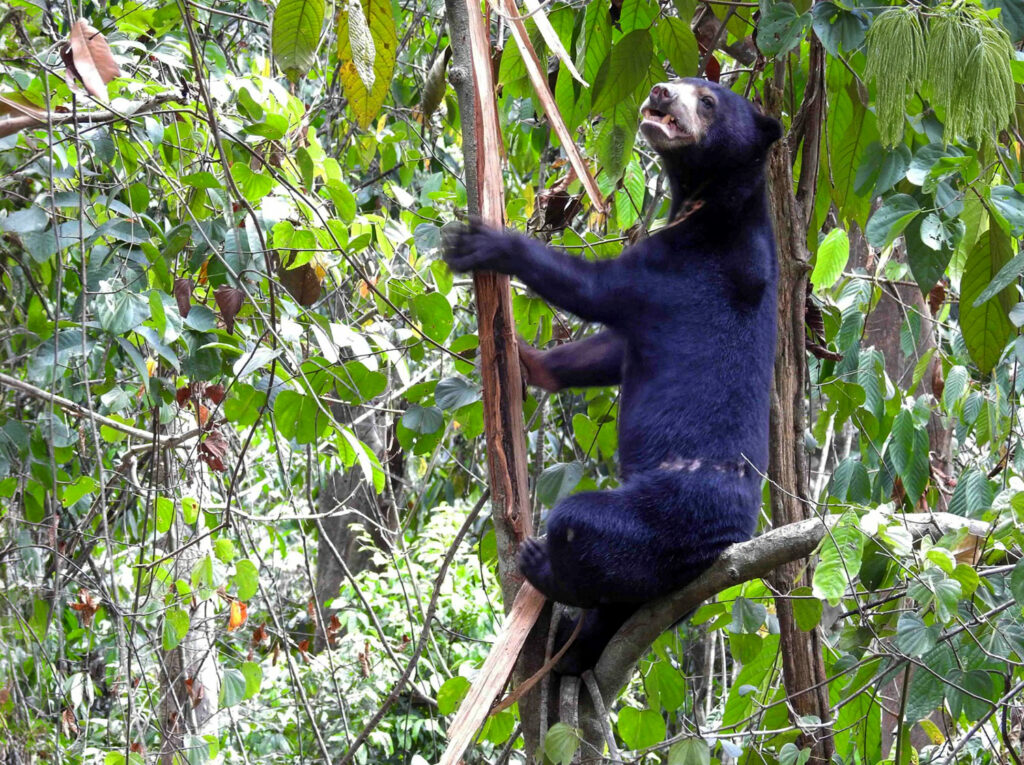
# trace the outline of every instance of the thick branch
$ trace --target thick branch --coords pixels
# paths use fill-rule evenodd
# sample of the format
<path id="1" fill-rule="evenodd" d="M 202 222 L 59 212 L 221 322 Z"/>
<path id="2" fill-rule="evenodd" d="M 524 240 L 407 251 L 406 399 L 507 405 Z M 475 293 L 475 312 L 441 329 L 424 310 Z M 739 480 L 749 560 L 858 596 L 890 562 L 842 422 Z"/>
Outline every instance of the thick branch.
<path id="1" fill-rule="evenodd" d="M 729 547 L 710 569 L 689 585 L 678 592 L 644 606 L 627 621 L 607 646 L 595 670 L 595 675 L 606 703 L 614 699 L 633 674 L 636 664 L 646 653 L 654 641 L 686 614 L 723 590 L 749 580 L 766 576 L 778 566 L 805 558 L 815 550 L 829 527 L 839 519 L 840 515 L 830 515 L 823 519 L 813 518 L 772 530 L 753 540 Z M 988 524 L 949 513 L 917 513 L 903 515 L 901 519 L 916 540 L 930 533 L 940 534 L 966 527 L 976 536 L 985 537 L 989 531 Z M 593 716 L 593 708 L 588 704 L 584 714 Z"/>

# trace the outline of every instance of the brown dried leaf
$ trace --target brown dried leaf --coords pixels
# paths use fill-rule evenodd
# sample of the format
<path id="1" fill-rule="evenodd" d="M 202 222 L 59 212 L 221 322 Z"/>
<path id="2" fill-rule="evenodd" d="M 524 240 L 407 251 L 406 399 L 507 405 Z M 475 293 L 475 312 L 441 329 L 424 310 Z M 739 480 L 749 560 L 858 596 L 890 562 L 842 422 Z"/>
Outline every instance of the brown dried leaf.
<path id="1" fill-rule="evenodd" d="M 79 728 L 77 723 L 77 719 L 73 710 L 69 708 L 65 708 L 62 712 L 61 719 L 64 735 L 70 737 L 77 736 L 79 732 Z"/>
<path id="2" fill-rule="evenodd" d="M 189 278 L 176 278 L 173 287 L 173 291 L 180 315 L 186 319 L 191 309 L 191 296 L 194 286 L 193 280 Z"/>
<path id="3" fill-rule="evenodd" d="M 213 470 L 219 472 L 223 472 L 227 469 L 222 459 L 228 451 L 228 442 L 219 430 L 213 430 L 207 436 L 199 445 L 199 457 Z"/>
<path id="4" fill-rule="evenodd" d="M 181 386 L 176 391 L 176 401 L 180 408 L 186 406 L 191 396 L 191 390 L 189 386 Z"/>
<path id="5" fill-rule="evenodd" d="M 218 405 L 225 399 L 225 387 L 221 384 L 217 384 L 215 385 L 210 385 L 205 387 L 205 395 L 213 404 Z"/>
<path id="6" fill-rule="evenodd" d="M 227 330 L 229 334 L 233 334 L 235 319 L 244 301 L 245 293 L 240 289 L 233 287 L 223 286 L 218 288 L 214 293 L 215 300 L 219 308 Z"/>
<path id="7" fill-rule="evenodd" d="M 298 303 L 305 307 L 310 307 L 319 300 L 321 293 L 321 280 L 313 264 L 308 262 L 295 268 L 281 267 L 278 274 L 281 283 Z"/>
<path id="8" fill-rule="evenodd" d="M 86 589 L 82 588 L 79 592 L 79 601 L 69 604 L 72 609 L 79 612 L 82 618 L 84 626 L 88 628 L 91 624 L 94 616 L 100 606 Z"/>
<path id="9" fill-rule="evenodd" d="M 68 42 L 61 50 L 61 56 L 69 72 L 82 83 L 87 92 L 96 98 L 105 101 L 107 97 L 106 83 L 121 75 L 121 71 L 114 58 L 105 37 L 89 24 L 84 18 L 79 18 L 72 27 Z"/>

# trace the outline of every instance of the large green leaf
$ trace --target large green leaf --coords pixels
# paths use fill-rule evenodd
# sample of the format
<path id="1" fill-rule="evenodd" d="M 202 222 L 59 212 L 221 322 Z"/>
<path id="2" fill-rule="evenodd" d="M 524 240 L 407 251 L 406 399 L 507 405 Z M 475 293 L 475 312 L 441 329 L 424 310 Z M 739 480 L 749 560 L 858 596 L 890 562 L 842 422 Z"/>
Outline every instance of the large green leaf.
<path id="1" fill-rule="evenodd" d="M 848 262 L 850 245 L 848 236 L 845 230 L 837 227 L 831 230 L 822 241 L 816 254 L 815 264 L 811 276 L 811 281 L 817 288 L 822 289 L 830 287 L 839 279 Z"/>
<path id="2" fill-rule="evenodd" d="M 823 541 L 818 565 L 815 570 L 812 583 L 812 589 L 814 596 L 820 599 L 826 599 L 834 606 L 838 605 L 851 581 L 860 570 L 864 547 L 864 535 L 858 526 L 856 516 L 848 512 L 832 528 Z"/>
<path id="3" fill-rule="evenodd" d="M 920 206 L 914 198 L 906 194 L 896 194 L 886 199 L 882 206 L 872 215 L 865 229 L 865 235 L 869 243 L 874 247 L 881 248 L 889 245 L 908 225 L 921 211 Z"/>
<path id="4" fill-rule="evenodd" d="M 943 275 L 953 255 L 955 228 L 955 224 L 959 224 L 960 236 L 962 236 L 962 223 L 955 221 L 946 226 L 934 213 L 927 216 L 918 216 L 911 221 L 904 233 L 907 250 L 908 263 L 914 278 L 923 294 L 928 294 Z"/>
<path id="5" fill-rule="evenodd" d="M 659 20 L 655 29 L 655 35 L 659 50 L 670 62 L 677 75 L 682 77 L 691 76 L 696 73 L 699 59 L 699 53 L 696 39 L 687 22 L 680 18 L 672 17 L 664 17 Z"/>
<path id="6" fill-rule="evenodd" d="M 289 79 L 295 82 L 306 75 L 313 65 L 324 21 L 325 9 L 324 0 L 281 0 L 274 12 L 271 30 L 271 44 L 273 56 L 278 65 Z"/>
<path id="7" fill-rule="evenodd" d="M 1013 326 L 1008 315 L 1015 301 L 1012 286 L 984 302 L 976 304 L 987 286 L 1012 257 L 1012 243 L 997 225 L 990 225 L 989 230 L 980 236 L 975 246 L 968 256 L 961 282 L 960 318 L 962 334 L 970 356 L 983 374 L 990 372 L 998 361 L 1006 344 L 1013 332 Z"/>
<path id="8" fill-rule="evenodd" d="M 790 51 L 799 43 L 811 21 L 811 15 L 807 13 L 799 14 L 790 2 L 776 2 L 770 6 L 767 13 L 762 16 L 758 28 L 757 43 L 760 50 L 766 57 L 775 58 Z"/>
<path id="9" fill-rule="evenodd" d="M 659 743 L 665 738 L 666 732 L 665 722 L 661 715 L 650 709 L 641 710 L 631 707 L 624 707 L 619 713 L 617 728 L 623 741 L 629 749 L 634 750 L 645 748 Z"/>
<path id="10" fill-rule="evenodd" d="M 602 170 L 612 179 L 617 179 L 621 176 L 632 151 L 636 133 L 637 111 L 632 99 L 627 99 L 615 106 L 603 122 L 597 139 L 596 152 Z M 638 205 L 643 200 L 638 200 Z"/>
<path id="11" fill-rule="evenodd" d="M 638 29 L 626 35 L 616 43 L 602 64 L 593 82 L 592 111 L 596 113 L 603 113 L 629 96 L 640 83 L 648 72 L 653 52 L 653 42 L 649 31 L 645 29 Z"/>

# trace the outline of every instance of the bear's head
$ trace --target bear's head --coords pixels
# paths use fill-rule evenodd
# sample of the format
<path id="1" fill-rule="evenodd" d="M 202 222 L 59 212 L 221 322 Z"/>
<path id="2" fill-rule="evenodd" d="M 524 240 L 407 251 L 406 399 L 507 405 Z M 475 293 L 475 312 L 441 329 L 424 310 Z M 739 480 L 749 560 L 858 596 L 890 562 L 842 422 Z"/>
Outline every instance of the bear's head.
<path id="1" fill-rule="evenodd" d="M 769 147 L 782 136 L 779 121 L 760 113 L 751 102 L 717 83 L 697 78 L 688 78 L 655 85 L 641 108 L 641 132 L 649 145 L 671 164 L 725 168 L 747 167 L 764 161 Z"/>

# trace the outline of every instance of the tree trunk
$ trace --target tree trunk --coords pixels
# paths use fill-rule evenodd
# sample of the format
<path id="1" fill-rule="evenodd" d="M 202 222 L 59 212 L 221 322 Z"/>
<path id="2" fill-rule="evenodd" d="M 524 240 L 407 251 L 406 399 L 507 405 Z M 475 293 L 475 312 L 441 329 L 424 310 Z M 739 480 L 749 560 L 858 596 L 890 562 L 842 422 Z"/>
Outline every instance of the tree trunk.
<path id="1" fill-rule="evenodd" d="M 319 651 L 326 647 L 326 626 L 330 620 L 331 610 L 326 609 L 326 603 L 337 596 L 347 571 L 353 575 L 370 566 L 374 550 L 365 546 L 367 541 L 358 526 L 365 529 L 376 550 L 390 551 L 398 525 L 398 514 L 393 491 L 391 496 L 377 494 L 360 470 L 354 468 L 329 474 L 318 498 L 318 512 L 326 516 L 319 522 L 315 590 L 315 598 L 318 610 L 315 628 L 314 650 Z M 390 478 L 401 468 L 401 460 L 390 460 L 388 439 L 393 437 L 382 421 L 382 416 L 371 410 L 360 418 L 352 408 L 339 405 L 332 407 L 332 413 L 339 422 L 350 424 L 358 438 L 373 450 Z"/>
<path id="2" fill-rule="evenodd" d="M 508 276 L 491 273 L 477 273 L 474 278 L 477 307 L 485 430 L 493 522 L 497 544 L 498 574 L 507 613 L 523 581 L 515 560 L 520 542 L 532 533 L 522 398 L 523 387 Z M 457 95 L 462 131 L 469 213 L 496 227 L 504 224 L 503 190 L 501 184 L 501 141 L 490 64 L 490 46 L 486 23 L 479 13 L 479 5 L 471 0 L 446 0 L 449 39 L 453 55 L 449 76 Z M 522 651 L 512 679 L 519 684 L 543 665 L 550 610 L 545 607 Z M 527 754 L 530 758 L 540 742 L 539 694 L 530 693 L 518 702 Z"/>
<path id="3" fill-rule="evenodd" d="M 805 422 L 805 299 L 808 270 L 807 245 L 808 210 L 798 202 L 794 189 L 792 154 L 786 138 L 773 147 L 768 166 L 769 196 L 779 255 L 778 332 L 771 406 L 769 478 L 773 526 L 779 527 L 812 517 L 808 507 L 807 458 L 804 442 Z M 769 579 L 773 587 L 780 630 L 780 650 L 783 661 L 783 679 L 794 718 L 816 717 L 824 727 L 804 730 L 797 745 L 811 748 L 811 762 L 829 763 L 833 752 L 829 699 L 820 637 L 817 631 L 803 632 L 797 627 L 789 594 L 793 589 L 810 584 L 811 569 L 797 562 L 780 565 Z M 823 113 L 820 76 L 815 76 L 817 61 L 812 49 L 811 70 L 803 102 L 804 136 L 800 196 L 812 205 L 817 172 L 807 172 L 817 154 Z M 778 116 L 781 110 L 782 76 L 765 92 L 768 110 Z"/>
<path id="4" fill-rule="evenodd" d="M 161 738 L 159 761 L 164 765 L 182 761 L 191 745 L 190 738 L 216 733 L 220 683 L 216 661 L 215 630 L 218 616 L 215 595 L 196 603 L 189 611 L 190 624 L 187 634 L 175 648 L 162 651 L 159 676 L 162 696 L 159 719 Z M 202 537 L 199 542 L 186 547 L 176 554 L 170 579 L 189 581 L 196 565 L 207 555 L 213 554 L 209 536 L 187 526 L 177 514 L 175 523 L 165 540 L 165 550 L 180 549 L 197 534 Z M 201 502 L 204 492 L 197 475 L 196 465 L 185 465 L 183 480 L 171 482 L 175 489 L 165 489 L 166 494 L 174 494 L 178 504 L 183 496 L 192 496 Z M 155 484 L 160 485 L 159 476 L 177 476 L 182 467 L 171 449 L 157 456 L 157 461 L 165 468 L 154 470 Z M 186 601 L 181 607 L 189 608 Z"/>

